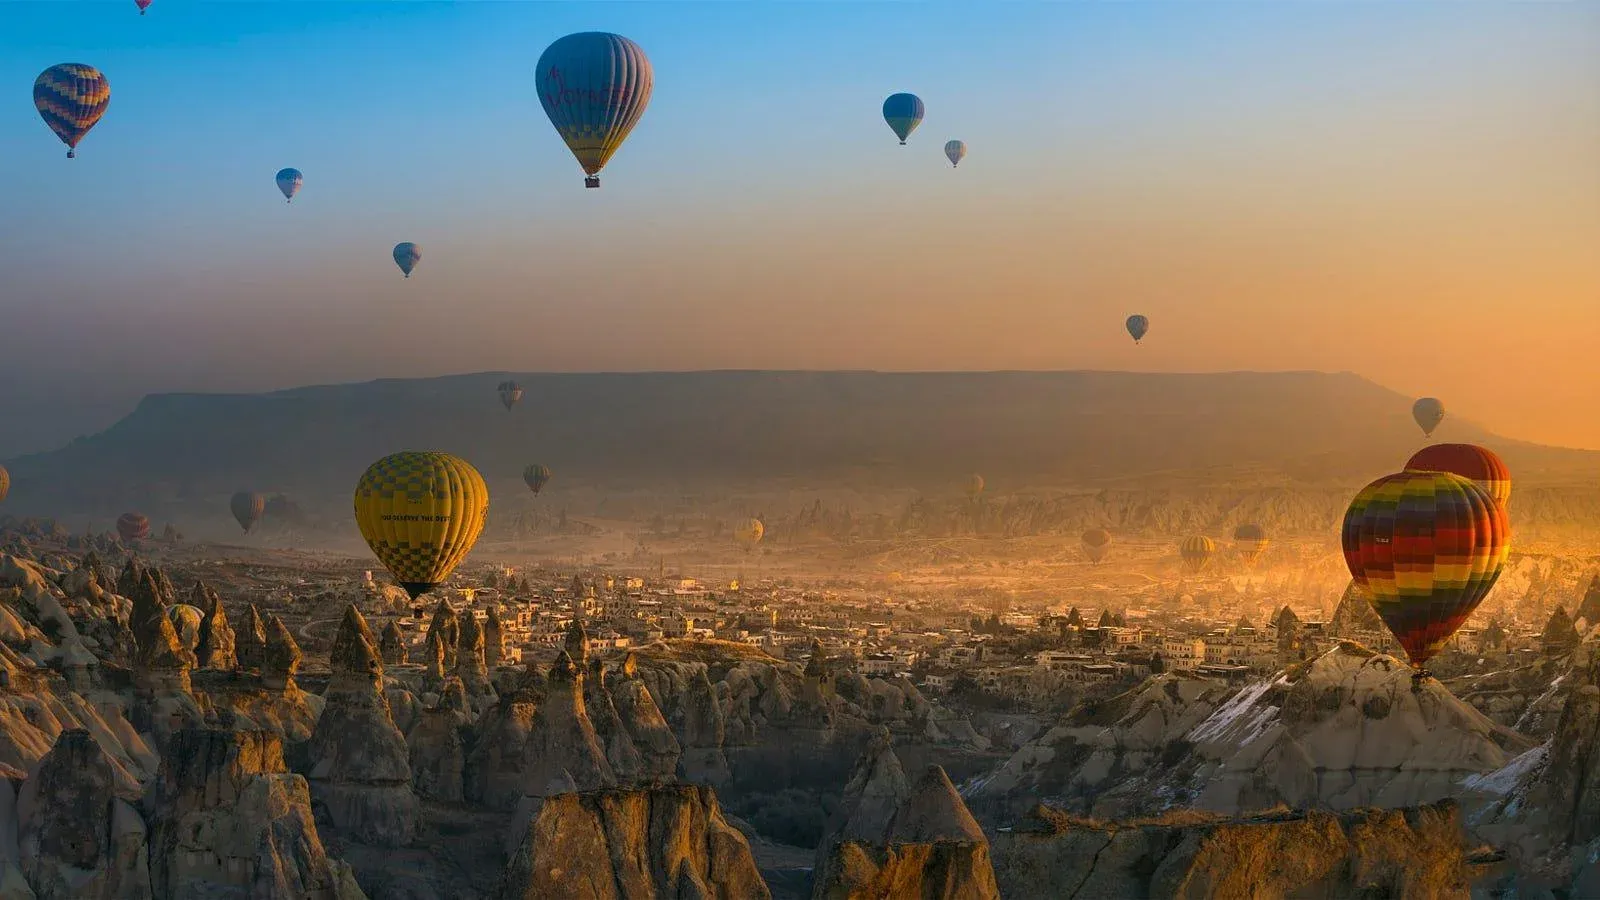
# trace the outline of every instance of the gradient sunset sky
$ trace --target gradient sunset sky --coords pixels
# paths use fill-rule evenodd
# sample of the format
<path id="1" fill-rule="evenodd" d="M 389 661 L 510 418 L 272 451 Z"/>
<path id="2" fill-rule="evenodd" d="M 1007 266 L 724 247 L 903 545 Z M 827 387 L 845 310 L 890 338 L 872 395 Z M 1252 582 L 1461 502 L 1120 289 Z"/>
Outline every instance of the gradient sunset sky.
<path id="1" fill-rule="evenodd" d="M 1600 2 L 909 3 L 155 2 L 143 18 L 132 4 L 70 1 L 0 6 L 0 154 L 9 175 L 0 222 L 0 417 L 1 453 L 43 448 L 110 423 L 149 391 L 244 390 L 493 369 L 521 371 L 747 368 L 1258 370 L 1351 370 L 1405 393 L 1439 395 L 1453 412 L 1520 439 L 1600 447 Z M 615 30 L 641 43 L 655 66 L 656 92 L 644 119 L 591 192 L 539 107 L 532 74 L 540 52 L 556 37 L 576 30 Z M 33 78 L 60 61 L 95 64 L 112 82 L 110 110 L 69 161 L 30 103 Z M 903 148 L 879 117 L 884 96 L 903 89 L 923 96 L 928 118 Z M 388 255 L 397 241 L 418 241 L 425 257 L 409 282 Z M 285 165 L 305 172 L 302 194 L 286 206 L 271 179 Z M 1151 336 L 1136 348 L 1121 329 L 1130 312 L 1151 316 Z M 967 140 L 969 157 L 953 172 L 941 151 L 947 138 Z"/>

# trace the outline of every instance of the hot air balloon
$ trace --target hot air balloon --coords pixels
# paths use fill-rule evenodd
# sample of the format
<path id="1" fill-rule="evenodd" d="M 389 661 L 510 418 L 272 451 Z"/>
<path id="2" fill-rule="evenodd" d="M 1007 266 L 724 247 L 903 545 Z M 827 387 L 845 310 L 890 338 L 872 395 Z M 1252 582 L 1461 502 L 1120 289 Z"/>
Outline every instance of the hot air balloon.
<path id="1" fill-rule="evenodd" d="M 136 6 L 139 8 L 141 16 L 145 15 L 146 11 L 153 1 L 154 0 L 134 0 Z"/>
<path id="2" fill-rule="evenodd" d="M 1435 398 L 1425 397 L 1415 401 L 1412 412 L 1414 420 L 1424 432 L 1426 438 L 1430 436 L 1444 418 L 1445 412 L 1442 402 Z"/>
<path id="3" fill-rule="evenodd" d="M 653 88 L 653 69 L 641 46 L 622 36 L 605 32 L 585 32 L 566 35 L 548 46 L 538 61 L 536 82 L 541 105 L 557 131 L 586 173 L 585 186 L 592 189 L 600 186 L 598 175 L 641 118 L 650 100 Z"/>
<path id="4" fill-rule="evenodd" d="M 1403 472 L 1381 477 L 1361 490 L 1350 504 L 1343 521 L 1342 546 L 1347 565 L 1355 581 L 1365 589 L 1373 607 L 1406 652 L 1421 679 L 1425 663 L 1438 652 L 1494 586 L 1509 552 L 1509 531 L 1504 508 L 1474 482 L 1446 472 Z"/>
<path id="5" fill-rule="evenodd" d="M 533 464 L 526 467 L 523 474 L 524 481 L 536 496 L 549 481 L 552 476 L 551 470 L 546 466 L 541 464 Z"/>
<path id="6" fill-rule="evenodd" d="M 1425 471 L 1448 472 L 1472 481 L 1482 488 L 1498 503 L 1504 505 L 1508 502 L 1512 487 L 1509 469 L 1497 454 L 1481 446 L 1457 443 L 1445 443 L 1426 447 L 1414 454 L 1404 467 L 1406 471 Z"/>
<path id="7" fill-rule="evenodd" d="M 764 525 L 759 519 L 751 518 L 740 523 L 734 530 L 734 537 L 737 543 L 749 554 L 764 536 Z"/>
<path id="8" fill-rule="evenodd" d="M 247 535 L 261 519 L 265 510 L 265 497 L 257 493 L 240 491 L 234 494 L 230 500 L 230 510 Z"/>
<path id="9" fill-rule="evenodd" d="M 1252 564 L 1258 560 L 1270 542 L 1262 525 L 1247 522 L 1236 527 L 1234 531 L 1233 538 L 1237 547 L 1243 556 L 1246 564 Z"/>
<path id="10" fill-rule="evenodd" d="M 909 136 L 918 126 L 924 117 L 925 109 L 923 101 L 912 93 L 896 93 L 889 96 L 884 102 L 882 110 L 884 119 L 899 139 L 900 145 L 905 145 Z"/>
<path id="11" fill-rule="evenodd" d="M 303 183 L 303 174 L 296 168 L 283 168 L 275 174 L 275 183 L 288 202 L 292 202 L 293 197 L 297 194 Z"/>
<path id="12" fill-rule="evenodd" d="M 945 154 L 951 162 L 953 167 L 957 167 L 960 161 L 965 157 L 967 150 L 965 143 L 959 140 L 949 140 L 945 146 Z"/>
<path id="13" fill-rule="evenodd" d="M 968 479 L 964 489 L 969 498 L 976 498 L 981 495 L 985 488 L 985 479 L 979 474 L 973 473 Z"/>
<path id="14" fill-rule="evenodd" d="M 1208 536 L 1196 535 L 1185 539 L 1180 546 L 1180 555 L 1184 565 L 1191 572 L 1198 573 L 1204 569 L 1215 552 L 1215 544 Z"/>
<path id="15" fill-rule="evenodd" d="M 1082 541 L 1087 555 L 1091 562 L 1098 563 L 1104 559 L 1109 551 L 1112 540 L 1111 534 L 1107 530 L 1098 528 L 1086 531 L 1082 536 Z"/>
<path id="16" fill-rule="evenodd" d="M 174 604 L 166 608 L 166 614 L 181 644 L 191 651 L 197 646 L 200 628 L 204 618 L 204 612 L 191 604 Z"/>
<path id="17" fill-rule="evenodd" d="M 502 403 L 507 410 L 511 410 L 514 405 L 521 400 L 525 391 L 514 381 L 507 380 L 500 383 L 497 389 Z"/>
<path id="18" fill-rule="evenodd" d="M 1133 338 L 1137 345 L 1149 330 L 1149 321 L 1146 316 L 1136 314 L 1128 317 L 1125 324 L 1126 329 Z"/>
<path id="19" fill-rule="evenodd" d="M 10 477 L 9 473 L 4 466 L 0 466 L 0 502 L 4 501 L 9 492 L 10 482 Z"/>
<path id="20" fill-rule="evenodd" d="M 443 582 L 466 556 L 484 528 L 490 499 L 484 479 L 472 465 L 457 457 L 437 451 L 405 451 L 385 457 L 372 464 L 361 477 L 354 494 L 354 512 L 359 529 L 376 556 L 414 600 Z"/>
<path id="21" fill-rule="evenodd" d="M 47 125 L 69 148 L 67 158 L 75 158 L 75 147 L 103 116 L 108 106 L 111 94 L 108 80 L 100 71 L 87 64 L 65 63 L 52 66 L 39 75 L 34 84 L 33 95 L 36 108 Z"/>
<path id="22" fill-rule="evenodd" d="M 128 512 L 121 515 L 116 521 L 116 527 L 119 535 L 124 543 L 130 543 L 147 539 L 150 533 L 150 523 L 147 517 L 141 514 L 133 512 Z"/>
<path id="23" fill-rule="evenodd" d="M 417 244 L 409 242 L 403 242 L 396 245 L 392 253 L 394 260 L 404 274 L 408 278 L 422 257 L 420 248 Z"/>

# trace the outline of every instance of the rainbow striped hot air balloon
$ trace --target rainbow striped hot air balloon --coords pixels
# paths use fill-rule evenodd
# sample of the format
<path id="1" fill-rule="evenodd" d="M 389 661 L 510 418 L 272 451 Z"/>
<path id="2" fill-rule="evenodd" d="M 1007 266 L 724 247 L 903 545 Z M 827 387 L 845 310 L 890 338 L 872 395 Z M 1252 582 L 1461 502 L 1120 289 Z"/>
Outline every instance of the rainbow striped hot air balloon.
<path id="1" fill-rule="evenodd" d="M 1215 544 L 1213 540 L 1203 535 L 1196 535 L 1187 538 L 1180 544 L 1180 556 L 1186 568 L 1193 573 L 1198 573 L 1206 567 L 1215 552 Z"/>
<path id="2" fill-rule="evenodd" d="M 33 96 L 36 108 L 47 125 L 69 149 L 66 157 L 74 159 L 76 146 L 101 118 L 108 107 L 111 93 L 108 80 L 101 72 L 92 66 L 76 63 L 64 63 L 52 66 L 40 74 L 34 83 Z"/>
<path id="3" fill-rule="evenodd" d="M 1474 482 L 1447 472 L 1407 472 L 1384 476 L 1363 488 L 1349 505 L 1342 527 L 1342 548 L 1351 576 L 1366 592 L 1375 610 L 1396 638 L 1422 677 L 1424 664 L 1438 653 L 1494 586 L 1509 552 L 1509 532 L 1504 507 Z"/>
<path id="4" fill-rule="evenodd" d="M 898 138 L 901 145 L 905 145 L 910 135 L 919 126 L 925 115 L 925 105 L 919 97 L 910 93 L 896 93 L 891 95 L 883 102 L 882 113 L 886 122 Z"/>
<path id="5" fill-rule="evenodd" d="M 1414 454 L 1404 467 L 1408 471 L 1448 472 L 1470 480 L 1482 487 L 1496 502 L 1503 505 L 1508 502 L 1512 485 L 1509 469 L 1497 454 L 1479 445 L 1456 443 L 1445 443 L 1426 447 Z"/>
<path id="6" fill-rule="evenodd" d="M 622 36 L 605 32 L 584 32 L 564 36 L 548 46 L 538 61 L 536 78 L 540 101 L 547 116 L 586 174 L 585 187 L 599 188 L 599 174 L 642 117 L 653 93 L 653 68 L 640 45 Z"/>

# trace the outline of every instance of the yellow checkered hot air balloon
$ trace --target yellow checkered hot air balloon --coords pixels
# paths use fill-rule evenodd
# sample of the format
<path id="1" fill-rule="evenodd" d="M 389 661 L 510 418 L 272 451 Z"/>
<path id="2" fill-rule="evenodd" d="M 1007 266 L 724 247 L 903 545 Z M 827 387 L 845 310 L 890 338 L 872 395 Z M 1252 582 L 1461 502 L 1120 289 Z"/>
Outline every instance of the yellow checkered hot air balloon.
<path id="1" fill-rule="evenodd" d="M 362 534 L 377 557 L 413 599 L 442 583 L 466 556 L 485 527 L 489 498 L 486 482 L 472 465 L 453 455 L 435 451 L 405 451 L 387 456 L 371 465 L 361 477 L 354 495 L 355 517 Z"/>
<path id="2" fill-rule="evenodd" d="M 47 125 L 68 147 L 67 158 L 75 157 L 75 147 L 104 114 L 108 106 L 111 92 L 108 81 L 102 73 L 92 66 L 76 63 L 64 63 L 52 66 L 41 73 L 35 81 L 33 96 L 37 110 Z"/>

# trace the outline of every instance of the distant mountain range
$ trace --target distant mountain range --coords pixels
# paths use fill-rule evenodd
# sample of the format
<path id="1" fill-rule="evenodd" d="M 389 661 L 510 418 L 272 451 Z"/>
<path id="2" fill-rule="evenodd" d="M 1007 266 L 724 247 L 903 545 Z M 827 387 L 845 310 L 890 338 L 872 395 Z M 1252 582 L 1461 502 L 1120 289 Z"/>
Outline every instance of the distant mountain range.
<path id="1" fill-rule="evenodd" d="M 1248 481 L 1308 486 L 1357 481 L 1396 469 L 1424 441 L 1410 414 L 1411 399 L 1352 374 L 1311 372 L 1184 374 L 1076 372 L 888 373 L 860 372 L 711 371 L 682 373 L 545 374 L 501 372 L 309 387 L 256 395 L 152 394 L 113 427 L 57 450 L 7 461 L 15 483 L 5 512 L 92 512 L 205 503 L 244 487 L 342 503 L 367 464 L 401 449 L 441 449 L 473 461 L 495 489 L 514 487 L 527 462 L 544 462 L 567 484 L 682 490 L 702 484 L 783 485 L 798 489 L 836 484 L 952 491 L 971 472 L 983 473 L 996 492 L 1039 487 L 1151 486 Z M 1522 483 L 1562 483 L 1600 470 L 1600 454 L 1499 439 L 1468 423 L 1448 418 L 1434 439 L 1480 441 L 1502 453 Z M 504 378 L 519 381 L 527 396 L 512 412 L 502 408 L 495 388 Z"/>

